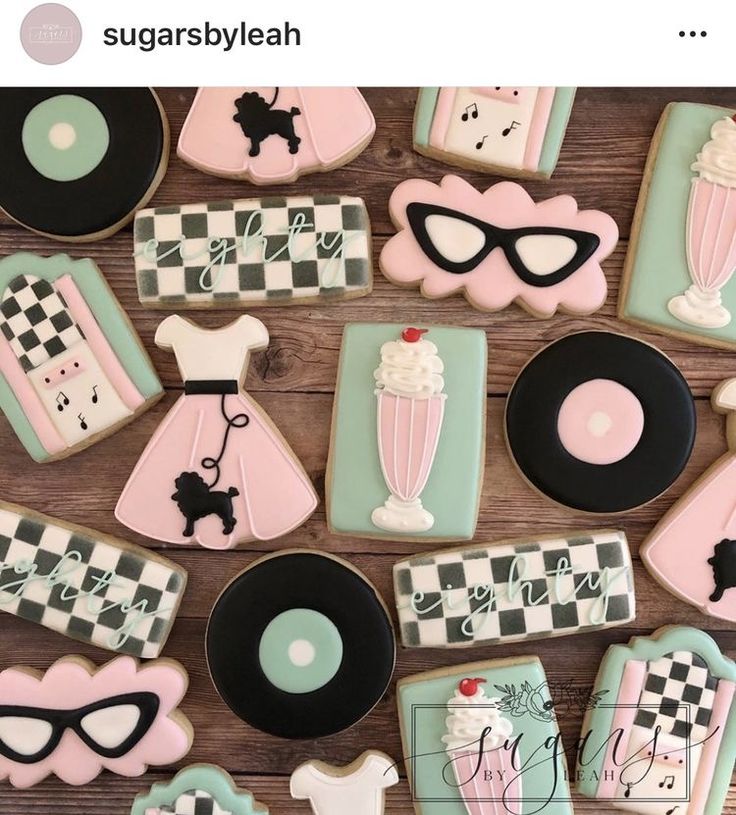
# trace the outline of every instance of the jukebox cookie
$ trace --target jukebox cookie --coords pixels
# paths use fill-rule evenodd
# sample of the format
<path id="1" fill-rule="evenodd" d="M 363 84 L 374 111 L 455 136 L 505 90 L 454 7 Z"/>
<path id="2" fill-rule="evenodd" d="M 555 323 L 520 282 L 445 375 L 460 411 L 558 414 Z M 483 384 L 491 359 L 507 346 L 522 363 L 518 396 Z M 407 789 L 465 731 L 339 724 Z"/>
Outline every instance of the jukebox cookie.
<path id="1" fill-rule="evenodd" d="M 137 212 L 134 229 L 134 255 L 140 303 L 156 307 L 198 308 L 217 307 L 229 308 L 260 305 L 285 305 L 359 297 L 368 294 L 372 287 L 372 253 L 370 224 L 366 207 L 360 197 L 318 195 L 240 200 L 158 207 Z"/>
<path id="2" fill-rule="evenodd" d="M 399 783 L 399 778 L 395 762 L 385 754 L 377 751 L 368 750 L 346 767 L 338 767 L 314 760 L 302 764 L 291 774 L 290 789 L 292 797 L 298 800 L 309 800 L 313 815 L 384 815 L 385 789 Z"/>
<path id="3" fill-rule="evenodd" d="M 575 93 L 575 88 L 529 87 L 431 87 L 420 89 L 414 116 L 413 137 L 414 148 L 417 152 L 446 163 L 478 171 L 508 176 L 549 178 L 555 169 L 571 110 Z"/>
<path id="4" fill-rule="evenodd" d="M 191 725 L 178 708 L 187 688 L 188 678 L 182 666 L 172 660 L 156 660 L 140 666 L 134 658 L 123 655 L 98 668 L 82 657 L 66 657 L 53 664 L 44 674 L 28 668 L 14 667 L 0 672 L 0 779 L 8 779 L 14 787 L 31 787 L 53 773 L 69 785 L 89 784 L 103 769 L 128 777 L 143 775 L 149 766 L 174 764 L 189 752 L 193 737 Z"/>
<path id="5" fill-rule="evenodd" d="M 474 535 L 485 462 L 486 336 L 481 330 L 443 327 L 418 328 L 392 324 L 355 324 L 345 327 L 340 360 L 327 473 L 328 524 L 333 532 L 364 537 L 439 540 L 470 539 Z"/>
<path id="6" fill-rule="evenodd" d="M 357 88 L 224 87 L 199 89 L 181 132 L 176 153 L 182 160 L 207 173 L 221 177 L 246 179 L 255 184 L 288 183 L 307 173 L 331 170 L 348 163 L 366 148 L 375 133 L 375 121 L 370 109 Z"/>
<path id="7" fill-rule="evenodd" d="M 650 815 L 668 812 L 685 815 L 721 815 L 736 755 L 736 729 L 732 704 L 736 685 L 736 665 L 721 653 L 716 643 L 705 632 L 689 627 L 669 626 L 658 630 L 650 637 L 635 637 L 626 645 L 612 645 L 605 654 L 595 684 L 596 691 L 606 692 L 606 704 L 589 709 L 584 721 L 578 756 L 578 792 L 608 802 L 618 809 Z"/>
<path id="8" fill-rule="evenodd" d="M 696 422 L 694 402 L 684 377 L 669 359 L 654 347 L 628 336 L 606 332 L 582 332 L 559 339 L 538 352 L 522 369 L 512 387 L 506 405 L 505 422 L 506 438 L 511 457 L 525 480 L 540 493 L 565 506 L 590 513 L 622 512 L 649 502 L 669 488 L 688 462 L 694 441 Z"/>
<path id="9" fill-rule="evenodd" d="M 495 815 L 502 812 L 516 813 L 529 812 L 551 815 L 572 815 L 563 747 L 555 714 L 555 703 L 541 663 L 536 657 L 515 657 L 443 668 L 401 679 L 397 686 L 397 700 L 407 774 L 417 815 Z"/>
<path id="10" fill-rule="evenodd" d="M 0 406 L 20 440 L 34 460 L 41 462 L 63 458 L 85 448 L 116 431 L 153 405 L 164 393 L 151 362 L 131 324 L 94 262 L 89 259 L 73 260 L 65 254 L 46 258 L 21 252 L 0 260 Z"/>
<path id="11" fill-rule="evenodd" d="M 61 241 L 93 241 L 112 235 L 133 218 L 134 212 L 150 200 L 166 172 L 169 147 L 169 128 L 161 103 L 153 90 L 144 88 L 2 88 L 0 92 L 0 107 L 4 113 L 0 136 L 0 208 L 23 226 Z"/>
<path id="12" fill-rule="evenodd" d="M 207 630 L 206 652 L 212 680 L 223 701 L 245 722 L 264 732 L 284 738 L 297 739 L 318 738 L 345 730 L 366 716 L 383 697 L 394 671 L 395 643 L 391 619 L 377 591 L 360 572 L 342 559 L 308 550 L 289 550 L 256 560 L 227 586 L 212 610 Z"/>
<path id="13" fill-rule="evenodd" d="M 140 458 L 120 496 L 115 512 L 119 521 L 140 534 L 169 543 L 198 543 L 206 548 L 229 549 L 248 541 L 276 539 L 302 524 L 314 512 L 318 499 L 308 476 L 274 425 L 242 388 L 251 350 L 266 349 L 270 339 L 263 322 L 247 314 L 219 329 L 204 329 L 174 314 L 159 324 L 155 338 L 157 346 L 175 353 L 184 384 L 184 392 L 156 430 Z"/>
<path id="14" fill-rule="evenodd" d="M 461 647 L 564 635 L 622 625 L 634 619 L 635 603 L 632 564 L 625 534 L 621 531 L 596 531 L 501 542 L 418 555 L 396 563 L 393 568 L 394 587 L 402 644 L 407 647 Z"/>
<path id="15" fill-rule="evenodd" d="M 458 176 L 444 176 L 439 185 L 418 178 L 399 183 L 389 199 L 389 213 L 399 232 L 386 243 L 380 255 L 380 269 L 391 282 L 403 286 L 420 286 L 421 292 L 427 298 L 442 298 L 461 291 L 474 308 L 493 313 L 515 302 L 535 317 L 548 318 L 558 311 L 574 314 L 588 314 L 600 308 L 606 300 L 607 284 L 600 263 L 614 251 L 619 231 L 611 216 L 596 210 L 578 210 L 575 199 L 565 194 L 536 203 L 518 183 L 505 181 L 494 185 L 482 193 Z"/>
<path id="16" fill-rule="evenodd" d="M 156 553 L 92 530 L 57 520 L 16 505 L 0 501 L 0 610 L 41 625 L 73 639 L 113 651 L 145 658 L 157 657 L 166 643 L 186 586 L 187 574 L 184 569 Z"/>
<path id="17" fill-rule="evenodd" d="M 207 764 L 196 764 L 182 769 L 170 782 L 154 784 L 149 793 L 137 796 L 132 807 L 130 815 L 268 815 L 268 808 L 256 801 L 251 793 L 244 789 L 237 787 L 230 775 L 219 766 Z"/>

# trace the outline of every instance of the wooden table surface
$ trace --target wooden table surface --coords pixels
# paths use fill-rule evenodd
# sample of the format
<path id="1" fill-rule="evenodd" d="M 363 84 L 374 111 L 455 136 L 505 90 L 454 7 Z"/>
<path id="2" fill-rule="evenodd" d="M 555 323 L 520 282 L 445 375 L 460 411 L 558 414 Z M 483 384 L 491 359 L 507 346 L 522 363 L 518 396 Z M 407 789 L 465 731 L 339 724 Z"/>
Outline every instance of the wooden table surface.
<path id="1" fill-rule="evenodd" d="M 736 375 L 736 354 L 712 350 L 625 325 L 614 316 L 622 266 L 649 141 L 665 104 L 676 99 L 734 106 L 736 91 L 725 89 L 579 89 L 557 171 L 551 181 L 525 183 L 535 198 L 569 192 L 583 208 L 599 208 L 611 214 L 619 225 L 622 241 L 604 266 L 610 290 L 604 309 L 591 316 L 536 320 L 514 306 L 492 316 L 475 311 L 459 296 L 433 302 L 389 284 L 377 270 L 378 253 L 392 230 L 386 206 L 390 192 L 401 181 L 418 175 L 435 181 L 453 169 L 415 154 L 411 146 L 411 125 L 416 89 L 365 89 L 379 127 L 370 147 L 345 169 L 307 177 L 277 192 L 358 194 L 367 201 L 375 236 L 376 281 L 372 296 L 337 304 L 254 309 L 270 330 L 269 349 L 253 355 L 246 386 L 282 430 L 324 498 L 324 478 L 337 361 L 343 326 L 350 321 L 403 321 L 416 324 L 436 322 L 485 328 L 488 336 L 488 425 L 486 471 L 476 542 L 564 529 L 616 526 L 626 530 L 634 559 L 638 614 L 626 627 L 553 640 L 452 651 L 416 649 L 399 651 L 395 679 L 442 665 L 517 655 L 539 655 L 551 682 L 572 680 L 576 688 L 589 688 L 606 647 L 673 622 L 707 629 L 730 657 L 736 656 L 736 634 L 728 623 L 706 617 L 657 586 L 636 556 L 639 544 L 661 515 L 725 448 L 723 418 L 711 413 L 707 397 L 720 379 Z M 697 401 L 698 431 L 693 457 L 675 485 L 654 503 L 621 517 L 593 519 L 551 504 L 526 487 L 511 465 L 502 437 L 502 409 L 509 386 L 522 364 L 546 343 L 581 329 L 621 330 L 653 343 L 671 356 L 687 378 Z M 184 663 L 192 684 L 182 707 L 196 730 L 192 751 L 180 765 L 214 761 L 228 770 L 276 815 L 309 813 L 308 804 L 290 800 L 287 777 L 300 762 L 312 758 L 346 764 L 367 748 L 381 749 L 398 760 L 401 756 L 394 684 L 374 711 L 350 731 L 314 742 L 284 741 L 259 733 L 238 720 L 219 699 L 209 678 L 204 653 L 204 632 L 209 611 L 223 586 L 261 553 L 296 545 L 340 554 L 369 575 L 394 611 L 390 568 L 397 558 L 428 548 L 419 544 L 340 538 L 327 533 L 323 502 L 309 521 L 286 538 L 227 553 L 167 546 L 165 554 L 188 569 L 191 580 L 165 654 Z M 0 498 L 154 548 L 158 546 L 116 523 L 112 508 L 148 439 L 183 387 L 172 356 L 154 347 L 153 334 L 164 313 L 140 307 L 136 296 L 130 226 L 106 241 L 74 247 L 40 237 L 0 218 L 0 256 L 23 250 L 47 255 L 62 251 L 97 261 L 140 334 L 165 385 L 166 398 L 136 422 L 93 447 L 60 463 L 35 465 L 0 416 Z M 122 779 L 106 773 L 84 788 L 71 788 L 51 779 L 26 792 L 0 785 L 1 815 L 128 815 L 134 796 L 173 773 L 157 770 L 137 779 Z M 24 664 L 43 670 L 62 655 L 79 653 L 101 664 L 113 655 L 92 647 L 82 646 L 28 622 L 0 614 L 0 668 Z M 173 150 L 169 170 L 152 203 L 160 205 L 259 195 L 270 190 L 207 176 L 180 162 Z M 161 90 L 175 143 L 195 90 Z M 407 815 L 413 811 L 408 786 L 404 779 L 388 792 L 386 815 Z M 571 747 L 580 730 L 580 714 L 571 711 L 559 720 L 564 739 Z M 190 315 L 212 328 L 232 321 L 237 313 L 218 310 Z M 599 804 L 575 796 L 577 812 L 603 812 Z M 457 171 L 481 188 L 491 185 L 494 177 Z M 736 792 L 732 786 L 726 811 L 736 813 Z"/>

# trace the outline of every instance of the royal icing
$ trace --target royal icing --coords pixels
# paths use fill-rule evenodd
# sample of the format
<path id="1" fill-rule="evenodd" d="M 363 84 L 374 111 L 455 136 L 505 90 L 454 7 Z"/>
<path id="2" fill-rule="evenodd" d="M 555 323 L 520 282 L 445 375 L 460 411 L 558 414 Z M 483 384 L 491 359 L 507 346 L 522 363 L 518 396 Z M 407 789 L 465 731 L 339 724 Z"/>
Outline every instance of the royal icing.
<path id="1" fill-rule="evenodd" d="M 394 587 L 402 642 L 405 647 L 459 647 L 563 635 L 624 624 L 635 618 L 633 571 L 625 533 L 601 531 L 563 536 L 552 536 L 448 550 L 416 556 L 396 563 L 393 569 Z"/>
<path id="2" fill-rule="evenodd" d="M 150 199 L 164 175 L 168 159 L 169 135 L 166 118 L 157 96 L 152 90 L 143 88 L 5 88 L 0 91 L 0 100 L 4 113 L 4 124 L 0 138 L 0 161 L 5 169 L 0 175 L 0 206 L 9 216 L 28 228 L 65 241 L 91 241 L 113 234 L 132 218 L 134 211 Z"/>
<path id="3" fill-rule="evenodd" d="M 175 352 L 185 391 L 153 435 L 122 492 L 115 511 L 117 519 L 135 531 L 155 539 L 175 543 L 197 543 L 208 548 L 227 549 L 252 540 L 266 540 L 278 537 L 301 525 L 311 514 L 319 501 L 309 479 L 284 440 L 242 388 L 251 350 L 265 349 L 270 339 L 262 321 L 247 315 L 222 328 L 208 331 L 174 314 L 161 323 L 156 333 L 157 346 Z"/>
<path id="4" fill-rule="evenodd" d="M 88 784 L 104 769 L 123 776 L 141 776 L 149 767 L 174 763 L 188 753 L 192 740 L 191 725 L 177 708 L 187 689 L 188 677 L 180 664 L 167 660 L 152 661 L 141 667 L 132 657 L 118 657 L 100 668 L 79 657 L 64 657 L 42 674 L 18 666 L 0 672 L 0 779 L 8 779 L 15 787 L 30 787 L 53 773 L 66 783 L 76 785 Z"/>
<path id="5" fill-rule="evenodd" d="M 736 665 L 721 654 L 715 642 L 703 632 L 693 628 L 670 626 L 658 630 L 650 637 L 633 638 L 628 646 L 613 645 L 606 652 L 597 677 L 593 697 L 605 695 L 607 704 L 595 705 L 586 714 L 578 750 L 578 791 L 587 796 L 605 800 L 616 808 L 645 815 L 659 815 L 666 812 L 688 815 L 718 815 L 722 810 L 736 753 L 736 738 L 731 717 L 731 705 L 736 687 Z"/>
<path id="6" fill-rule="evenodd" d="M 445 176 L 439 185 L 418 178 L 403 182 L 392 192 L 388 209 L 399 232 L 385 244 L 380 257 L 381 270 L 389 280 L 400 285 L 420 284 L 422 295 L 431 298 L 445 297 L 461 290 L 476 309 L 496 312 L 515 301 L 536 316 L 550 317 L 558 310 L 578 314 L 592 313 L 604 304 L 608 287 L 600 264 L 615 248 L 618 238 L 618 227 L 609 215 L 595 210 L 578 210 L 574 197 L 561 195 L 536 204 L 520 185 L 510 182 L 497 183 L 482 193 L 458 176 Z"/>
<path id="7" fill-rule="evenodd" d="M 63 254 L 48 258 L 22 253 L 3 258 L 0 267 L 0 405 L 28 452 L 39 462 L 66 456 L 85 448 L 134 419 L 164 394 L 148 357 L 127 318 L 95 264 L 90 259 L 74 260 Z"/>
<path id="8" fill-rule="evenodd" d="M 484 332 L 460 328 L 357 324 L 345 328 L 333 421 L 334 430 L 328 465 L 328 521 L 335 532 L 370 537 L 425 537 L 435 539 L 470 539 L 474 534 L 483 469 L 484 441 L 486 342 Z"/>
<path id="9" fill-rule="evenodd" d="M 314 815 L 343 815 L 348 812 L 352 815 L 383 815 L 385 803 L 385 789 L 400 782 L 395 762 L 386 755 L 377 751 L 366 751 L 347 767 L 336 767 L 320 761 L 308 761 L 297 768 L 291 775 L 290 790 L 292 797 L 298 800 L 308 800 Z"/>
<path id="10" fill-rule="evenodd" d="M 420 88 L 414 120 L 414 149 L 421 153 L 449 163 L 507 175 L 535 175 L 548 178 L 555 168 L 574 97 L 574 89 L 541 87 L 479 87 L 439 88 Z"/>
<path id="11" fill-rule="evenodd" d="M 142 304 L 171 307 L 277 305 L 362 296 L 370 292 L 372 284 L 372 257 L 370 223 L 364 201 L 354 197 L 321 195 L 255 199 L 160 207 L 137 212 L 134 229 L 134 253 L 139 295 Z"/>
<path id="12" fill-rule="evenodd" d="M 146 658 L 157 657 L 166 643 L 186 586 L 187 572 L 172 562 L 152 552 L 88 529 L 72 526 L 12 504 L 0 502 L 0 610 L 31 621 L 76 640 L 110 650 Z"/>
<path id="13" fill-rule="evenodd" d="M 177 149 L 180 158 L 205 172 L 220 176 L 247 179 L 256 184 L 287 183 L 306 173 L 329 170 L 349 162 L 369 144 L 375 131 L 375 121 L 369 107 L 357 88 L 303 88 L 265 87 L 227 88 L 202 88 L 198 92 L 182 129 Z"/>

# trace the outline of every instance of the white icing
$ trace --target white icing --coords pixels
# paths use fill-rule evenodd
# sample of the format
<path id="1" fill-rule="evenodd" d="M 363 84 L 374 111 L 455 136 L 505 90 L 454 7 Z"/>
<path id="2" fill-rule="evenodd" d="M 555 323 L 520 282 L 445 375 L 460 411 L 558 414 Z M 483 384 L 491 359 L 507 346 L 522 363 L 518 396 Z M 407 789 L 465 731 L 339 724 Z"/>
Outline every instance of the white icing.
<path id="1" fill-rule="evenodd" d="M 602 411 L 596 411 L 591 414 L 586 423 L 586 427 L 591 436 L 598 438 L 605 436 L 611 428 L 613 423 L 610 415 Z"/>
<path id="2" fill-rule="evenodd" d="M 299 667 L 305 667 L 311 664 L 315 660 L 316 652 L 315 647 L 307 640 L 303 639 L 299 639 L 294 641 L 289 645 L 288 652 L 289 659 L 294 666 Z"/>
<path id="3" fill-rule="evenodd" d="M 711 140 L 704 145 L 695 162 L 691 165 L 691 169 L 699 173 L 700 177 L 710 182 L 728 187 L 736 187 L 736 123 L 729 117 L 725 117 L 715 122 L 711 129 Z"/>
<path id="4" fill-rule="evenodd" d="M 485 234 L 479 227 L 464 220 L 447 215 L 431 214 L 425 220 L 425 227 L 429 238 L 436 249 L 446 260 L 455 263 L 465 262 L 475 257 L 484 247 L 486 240 Z"/>
<path id="5" fill-rule="evenodd" d="M 19 754 L 25 756 L 32 756 L 41 751 L 48 743 L 52 735 L 52 727 L 46 720 L 22 717 L 7 716 L 0 718 L 0 741 Z"/>
<path id="6" fill-rule="evenodd" d="M 75 128 L 70 124 L 66 122 L 57 122 L 50 128 L 48 136 L 49 142 L 55 149 L 62 150 L 67 150 L 76 142 L 77 136 Z"/>
<path id="7" fill-rule="evenodd" d="M 373 372 L 378 387 L 400 396 L 426 398 L 441 392 L 444 387 L 444 380 L 441 375 L 444 370 L 444 365 L 438 354 L 438 349 L 430 340 L 421 340 L 412 343 L 401 340 L 385 342 L 381 348 L 381 365 Z"/>
<path id="8" fill-rule="evenodd" d="M 85 733 L 97 744 L 106 749 L 113 749 L 122 744 L 131 734 L 135 729 L 140 719 L 140 709 L 134 705 L 117 705 L 112 707 L 103 708 L 88 714 L 82 719 L 80 724 Z"/>
<path id="9" fill-rule="evenodd" d="M 554 273 L 561 269 L 572 260 L 577 251 L 577 244 L 572 238 L 562 235 L 527 235 L 518 239 L 515 244 L 516 251 L 527 270 L 535 275 L 544 276 Z"/>
<path id="10" fill-rule="evenodd" d="M 485 736 L 483 743 L 484 749 L 495 749 L 503 745 L 504 741 L 512 735 L 513 727 L 509 719 L 501 715 L 497 706 L 499 699 L 495 697 L 487 697 L 483 688 L 480 684 L 475 694 L 470 697 L 464 695 L 458 689 L 448 703 L 448 715 L 445 722 L 448 733 L 441 738 L 448 752 L 467 748 L 471 750 L 480 748 L 479 741 L 486 728 L 492 729 Z"/>

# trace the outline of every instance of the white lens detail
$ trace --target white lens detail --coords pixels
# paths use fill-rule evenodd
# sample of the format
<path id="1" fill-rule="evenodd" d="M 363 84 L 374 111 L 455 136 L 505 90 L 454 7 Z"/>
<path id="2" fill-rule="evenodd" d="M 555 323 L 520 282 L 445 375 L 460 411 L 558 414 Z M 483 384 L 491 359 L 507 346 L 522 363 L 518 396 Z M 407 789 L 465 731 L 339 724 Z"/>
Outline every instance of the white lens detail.
<path id="1" fill-rule="evenodd" d="M 43 719 L 7 716 L 0 718 L 0 740 L 16 753 L 25 756 L 32 756 L 40 752 L 50 741 L 53 731 L 51 724 Z"/>
<path id="2" fill-rule="evenodd" d="M 139 722 L 141 714 L 137 706 L 128 704 L 99 709 L 86 715 L 80 722 L 82 730 L 99 746 L 106 749 L 113 749 L 120 746 L 134 731 Z"/>
<path id="3" fill-rule="evenodd" d="M 428 236 L 437 252 L 446 260 L 453 263 L 467 262 L 476 256 L 483 248 L 486 242 L 486 237 L 483 231 L 478 227 L 461 219 L 439 214 L 430 214 L 425 220 L 425 228 Z"/>
<path id="4" fill-rule="evenodd" d="M 555 273 L 568 264 L 574 257 L 577 251 L 577 243 L 571 238 L 564 235 L 543 235 L 527 235 L 518 239 L 515 244 L 516 251 L 525 268 L 532 274 L 543 276 Z"/>

